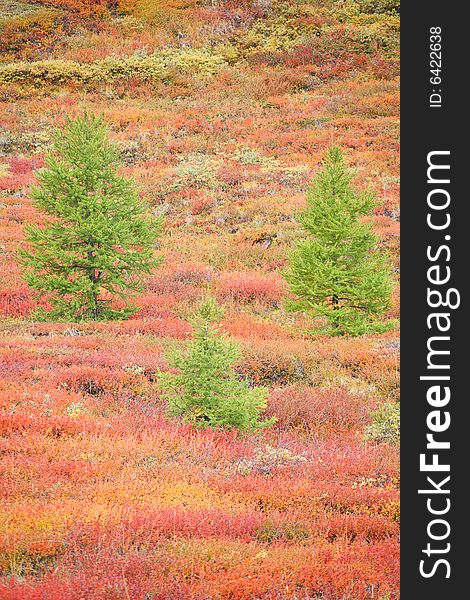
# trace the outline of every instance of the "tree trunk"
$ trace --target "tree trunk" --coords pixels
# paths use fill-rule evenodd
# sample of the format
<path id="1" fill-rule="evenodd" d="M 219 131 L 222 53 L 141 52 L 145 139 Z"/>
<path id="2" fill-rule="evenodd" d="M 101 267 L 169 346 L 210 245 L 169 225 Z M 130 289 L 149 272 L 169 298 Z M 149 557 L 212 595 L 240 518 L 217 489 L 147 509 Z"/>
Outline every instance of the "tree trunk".
<path id="1" fill-rule="evenodd" d="M 98 320 L 99 314 L 99 307 L 98 303 L 99 291 L 99 285 L 97 285 L 100 277 L 100 273 L 94 268 L 88 274 L 89 279 L 92 284 L 91 303 L 91 307 L 90 307 L 92 318 L 94 321 Z M 93 250 L 88 250 L 88 259 L 91 263 L 94 257 L 94 253 Z"/>

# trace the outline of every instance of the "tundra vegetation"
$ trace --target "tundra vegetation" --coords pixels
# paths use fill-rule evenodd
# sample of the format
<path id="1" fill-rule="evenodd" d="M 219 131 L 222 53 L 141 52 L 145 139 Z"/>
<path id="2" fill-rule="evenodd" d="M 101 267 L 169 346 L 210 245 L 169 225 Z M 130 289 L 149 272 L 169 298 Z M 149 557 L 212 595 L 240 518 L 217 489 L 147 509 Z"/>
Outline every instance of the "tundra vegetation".
<path id="1" fill-rule="evenodd" d="M 247 598 L 348 600 L 399 599 L 398 327 L 398 123 L 398 3 L 391 0 L 170 0 L 64 0 L 0 2 L 0 318 L 0 430 L 2 481 L 0 598 L 131 598 Z M 101 313 L 54 299 L 67 296 L 36 289 L 24 279 L 26 254 L 37 258 L 33 231 L 44 235 L 48 227 L 62 227 L 62 256 L 83 222 L 45 211 L 38 201 L 61 156 L 54 132 L 70 130 L 84 115 L 96 122 L 95 135 L 108 123 L 107 142 L 113 155 L 107 176 L 123 190 L 122 207 L 131 201 L 146 224 L 162 223 L 161 230 L 140 241 L 148 253 L 131 312 L 125 296 L 100 286 Z M 359 195 L 375 191 L 375 205 L 357 220 L 375 236 L 368 253 L 387 257 L 390 298 L 371 312 L 371 320 L 391 326 L 333 336 L 321 328 L 329 322 L 307 307 L 291 312 L 286 305 L 301 298 L 283 277 L 306 231 L 298 217 L 309 210 L 309 189 L 322 174 L 323 158 L 332 144 L 339 147 L 353 177 L 348 184 Z M 219 349 L 209 380 L 221 366 L 223 383 L 198 397 L 187 391 L 204 378 L 199 354 Z M 217 394 L 237 400 L 230 422 L 211 403 Z M 210 295 L 215 299 L 209 312 L 201 316 L 201 303 Z M 109 244 L 123 259 L 124 245 Z M 55 248 L 42 244 L 47 255 Z"/>

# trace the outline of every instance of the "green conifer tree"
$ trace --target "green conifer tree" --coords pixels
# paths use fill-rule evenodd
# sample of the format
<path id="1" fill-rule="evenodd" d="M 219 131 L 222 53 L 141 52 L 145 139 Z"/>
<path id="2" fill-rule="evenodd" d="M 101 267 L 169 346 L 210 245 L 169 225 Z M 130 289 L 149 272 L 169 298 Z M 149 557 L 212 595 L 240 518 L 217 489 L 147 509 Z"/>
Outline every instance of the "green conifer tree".
<path id="1" fill-rule="evenodd" d="M 391 290 L 391 274 L 385 256 L 377 250 L 377 240 L 370 221 L 363 218 L 371 215 L 375 203 L 373 193 L 358 191 L 351 183 L 353 175 L 346 165 L 339 147 L 332 146 L 324 158 L 324 166 L 313 181 L 307 196 L 307 208 L 300 216 L 299 220 L 306 234 L 298 243 L 290 258 L 290 264 L 284 275 L 296 300 L 289 305 L 292 309 L 311 311 L 315 317 L 326 317 L 329 324 L 328 333 L 339 335 L 343 334 L 360 335 L 368 331 L 386 330 L 390 325 L 376 321 L 376 317 L 384 312 L 389 305 Z"/>
<path id="2" fill-rule="evenodd" d="M 163 398 L 168 401 L 168 411 L 170 416 L 181 416 L 186 420 L 195 424 L 251 430 L 271 425 L 275 419 L 259 421 L 260 412 L 265 408 L 268 391 L 263 387 L 250 388 L 247 382 L 238 378 L 234 366 L 240 356 L 239 348 L 219 332 L 213 322 L 221 318 L 221 312 L 213 300 L 207 299 L 202 304 L 199 311 L 193 321 L 195 331 L 194 336 L 185 352 L 175 350 L 168 355 L 170 367 L 177 370 L 177 373 L 160 373 L 159 386 L 163 391 Z"/>
<path id="3" fill-rule="evenodd" d="M 160 261 L 154 257 L 155 244 L 161 225 L 161 220 L 150 215 L 148 205 L 141 199 L 133 183 L 118 172 L 119 163 L 117 150 L 107 138 L 107 129 L 102 119 L 86 114 L 74 120 L 69 120 L 64 129 L 56 134 L 54 147 L 38 177 L 39 185 L 31 191 L 35 207 L 47 216 L 43 226 L 30 225 L 26 227 L 29 248 L 20 252 L 25 279 L 29 285 L 50 299 L 52 311 L 41 316 L 53 319 L 74 321 L 118 319 L 127 317 L 136 310 L 128 304 L 129 297 L 141 288 L 142 280 Z M 115 297 L 125 301 L 125 308 L 114 308 L 112 302 Z"/>

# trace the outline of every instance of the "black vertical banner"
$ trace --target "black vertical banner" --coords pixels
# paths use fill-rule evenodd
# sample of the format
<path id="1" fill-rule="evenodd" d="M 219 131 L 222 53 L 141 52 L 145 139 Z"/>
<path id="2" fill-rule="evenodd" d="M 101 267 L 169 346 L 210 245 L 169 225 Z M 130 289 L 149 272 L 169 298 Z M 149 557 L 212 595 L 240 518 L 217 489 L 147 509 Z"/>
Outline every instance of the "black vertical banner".
<path id="1" fill-rule="evenodd" d="M 467 300 L 468 295 L 470 231 L 467 220 L 470 193 L 463 182 L 470 173 L 468 141 L 469 123 L 466 90 L 469 82 L 468 43 L 470 36 L 467 3 L 427 1 L 423 3 L 405 2 L 401 12 L 402 44 L 401 214 L 402 218 L 401 270 L 402 288 L 401 298 L 402 338 L 401 364 L 402 376 L 401 413 L 402 445 L 401 449 L 402 493 L 401 567 L 402 598 L 406 600 L 470 598 L 467 580 L 469 573 L 467 544 L 469 540 L 470 503 L 466 491 L 469 475 L 470 435 L 468 415 L 469 396 L 462 382 L 470 370 L 469 334 Z"/>

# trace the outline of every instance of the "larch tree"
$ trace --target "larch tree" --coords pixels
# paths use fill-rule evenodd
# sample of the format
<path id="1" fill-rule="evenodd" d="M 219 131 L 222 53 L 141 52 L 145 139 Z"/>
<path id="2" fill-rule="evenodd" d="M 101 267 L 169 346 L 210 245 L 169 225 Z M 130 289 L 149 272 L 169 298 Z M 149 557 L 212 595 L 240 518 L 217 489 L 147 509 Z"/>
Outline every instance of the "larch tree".
<path id="1" fill-rule="evenodd" d="M 161 372 L 158 381 L 164 399 L 168 400 L 168 411 L 170 416 L 178 416 L 197 425 L 233 428 L 241 430 L 253 430 L 273 424 L 275 419 L 260 421 L 260 415 L 266 407 L 268 391 L 265 387 L 258 386 L 252 387 L 237 375 L 235 366 L 240 357 L 239 347 L 218 330 L 216 323 L 222 316 L 221 310 L 212 299 L 208 298 L 202 304 L 193 319 L 194 335 L 185 350 L 174 349 L 168 356 L 169 365 L 177 372 Z"/>
<path id="2" fill-rule="evenodd" d="M 380 251 L 370 218 L 375 204 L 374 194 L 369 191 L 360 191 L 352 184 L 353 174 L 345 163 L 340 148 L 332 146 L 326 154 L 322 169 L 317 175 L 308 191 L 307 198 L 307 207 L 298 218 L 304 234 L 291 254 L 288 267 L 284 275 L 295 298 L 290 304 L 290 308 L 310 312 L 313 316 L 326 318 L 328 325 L 328 333 L 335 335 L 349 334 L 356 335 L 388 328 L 387 323 L 381 323 L 376 319 L 389 307 L 391 292 L 391 272 L 386 256 Z"/>
<path id="3" fill-rule="evenodd" d="M 57 132 L 53 149 L 46 160 L 46 166 L 38 174 L 38 185 L 32 191 L 33 204 L 45 217 L 43 224 L 26 226 L 28 246 L 20 252 L 25 281 L 40 294 L 47 297 L 52 307 L 51 311 L 41 314 L 43 318 L 72 321 L 122 319 L 132 314 L 137 309 L 129 303 L 130 298 L 141 289 L 144 278 L 161 260 L 155 257 L 155 245 L 162 225 L 161 219 L 153 216 L 147 203 L 141 199 L 134 183 L 119 172 L 119 154 L 115 146 L 109 141 L 107 128 L 102 118 L 85 114 L 76 119 L 68 120 L 64 129 Z"/>

